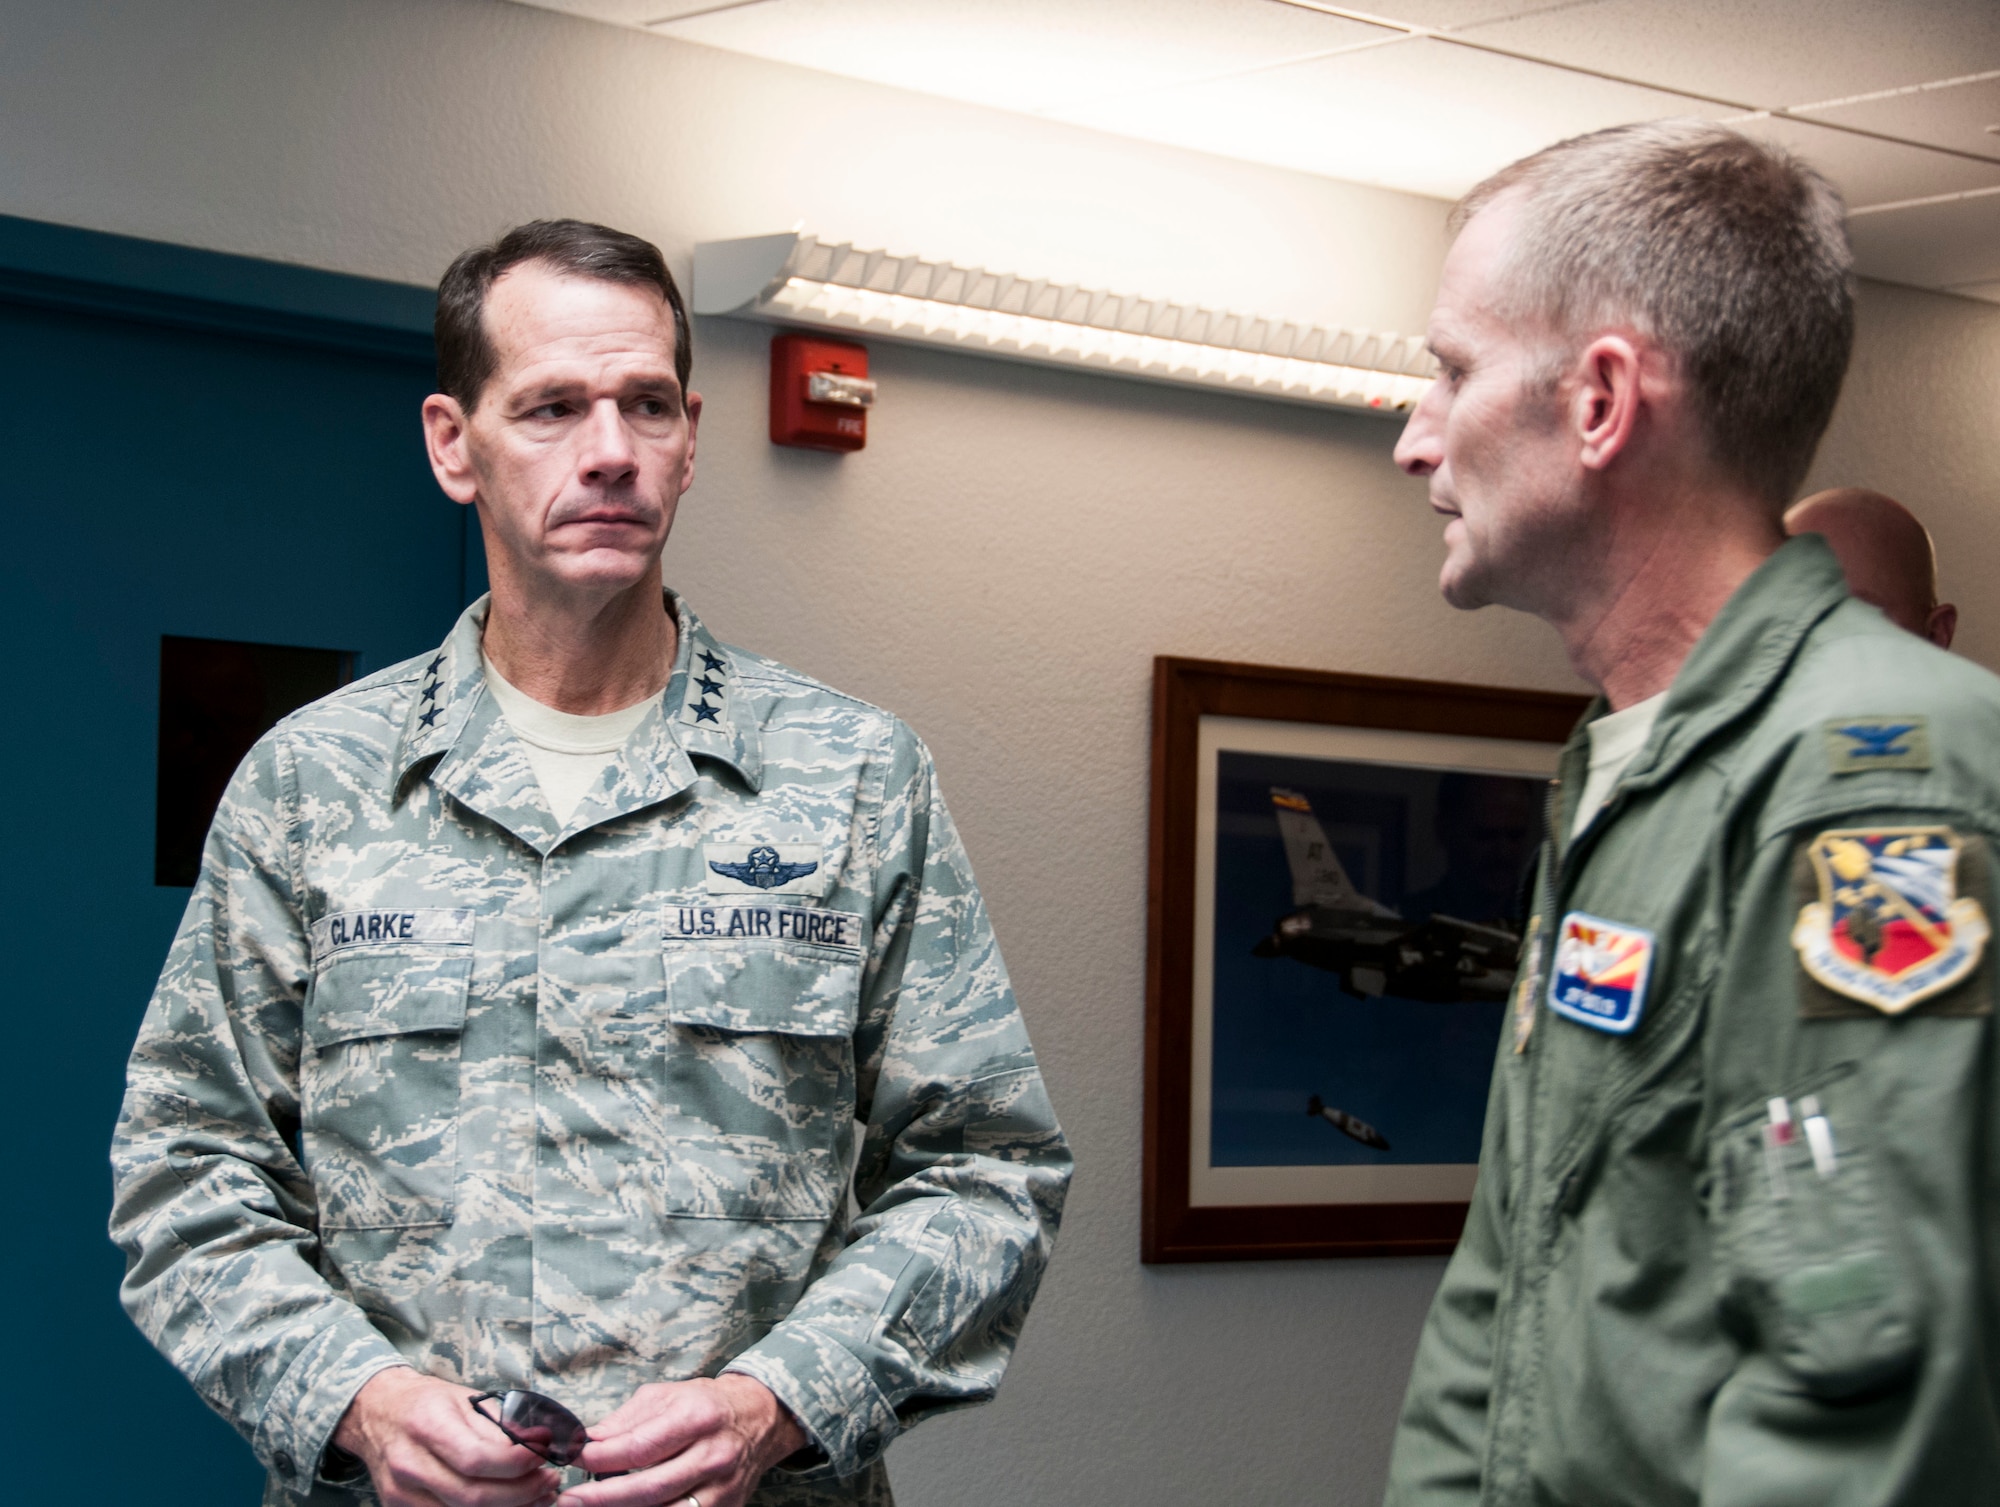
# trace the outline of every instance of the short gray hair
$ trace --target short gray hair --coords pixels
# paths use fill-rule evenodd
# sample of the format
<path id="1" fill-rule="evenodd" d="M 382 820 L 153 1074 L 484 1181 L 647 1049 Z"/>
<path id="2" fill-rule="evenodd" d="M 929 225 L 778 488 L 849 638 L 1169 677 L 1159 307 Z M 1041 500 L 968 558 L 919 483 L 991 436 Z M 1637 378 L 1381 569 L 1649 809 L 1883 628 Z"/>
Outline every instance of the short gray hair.
<path id="1" fill-rule="evenodd" d="M 1716 462 L 1777 505 L 1789 501 L 1802 481 L 1838 398 L 1853 342 L 1852 262 L 1840 196 L 1821 175 L 1794 155 L 1709 122 L 1682 118 L 1613 128 L 1564 141 L 1514 163 L 1477 186 L 1453 209 L 1452 232 L 1504 194 L 1523 214 L 1502 279 L 1510 317 L 1541 323 L 1560 339 L 1579 340 L 1609 325 L 1629 323 L 1677 359 Z"/>

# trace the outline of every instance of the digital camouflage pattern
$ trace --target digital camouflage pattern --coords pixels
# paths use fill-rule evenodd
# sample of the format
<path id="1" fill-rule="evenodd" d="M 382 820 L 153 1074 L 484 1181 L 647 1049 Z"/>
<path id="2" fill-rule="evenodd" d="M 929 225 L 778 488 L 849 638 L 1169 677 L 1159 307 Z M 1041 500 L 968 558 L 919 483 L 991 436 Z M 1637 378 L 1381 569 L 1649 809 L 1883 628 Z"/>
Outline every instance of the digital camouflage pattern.
<path id="1" fill-rule="evenodd" d="M 520 746 L 483 687 L 483 601 L 466 612 L 441 650 L 375 675 L 287 718 L 253 748 L 216 813 L 199 880 L 136 1043 L 114 1149 L 113 1236 L 129 1259 L 122 1298 L 136 1323 L 252 1445 L 270 1472 L 266 1503 L 353 1503 L 370 1493 L 323 1477 L 325 1447 L 353 1395 L 372 1374 L 402 1362 L 470 1387 L 539 1389 L 591 1420 L 646 1383 L 738 1371 L 762 1381 L 797 1415 L 826 1460 L 766 1477 L 757 1504 L 887 1503 L 882 1448 L 921 1417 L 992 1396 L 1050 1251 L 1071 1166 L 981 901 L 922 744 L 894 717 L 713 639 L 682 605 L 677 664 L 662 699 L 567 825 L 558 829 Z"/>

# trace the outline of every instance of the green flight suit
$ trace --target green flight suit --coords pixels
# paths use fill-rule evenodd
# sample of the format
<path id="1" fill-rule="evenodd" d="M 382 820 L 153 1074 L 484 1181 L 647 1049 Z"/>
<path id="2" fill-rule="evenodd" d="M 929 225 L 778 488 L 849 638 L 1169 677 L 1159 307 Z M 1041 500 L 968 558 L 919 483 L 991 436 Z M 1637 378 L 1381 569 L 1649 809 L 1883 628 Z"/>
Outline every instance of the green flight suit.
<path id="1" fill-rule="evenodd" d="M 1745 582 L 1701 638 L 1674 683 L 1653 733 L 1604 808 L 1574 841 L 1565 836 L 1588 754 L 1581 729 L 1565 752 L 1540 867 L 1534 929 L 1492 1082 L 1479 1179 L 1468 1221 L 1422 1335 L 1390 1467 L 1390 1507 L 1641 1504 L 1645 1507 L 1931 1507 L 2000 1500 L 2000 1146 L 1987 859 L 2000 823 L 2000 679 L 1907 633 L 1851 597 L 1823 539 L 1792 539 Z M 1628 956 L 1619 989 L 1578 983 L 1622 945 Z M 1607 951 L 1556 954 L 1572 938 Z"/>

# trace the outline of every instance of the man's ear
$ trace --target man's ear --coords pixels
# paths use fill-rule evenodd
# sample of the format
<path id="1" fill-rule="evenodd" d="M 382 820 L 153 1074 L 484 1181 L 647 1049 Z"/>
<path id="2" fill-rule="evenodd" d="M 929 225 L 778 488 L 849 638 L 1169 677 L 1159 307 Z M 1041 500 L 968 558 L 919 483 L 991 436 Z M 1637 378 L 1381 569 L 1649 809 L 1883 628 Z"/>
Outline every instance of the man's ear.
<path id="1" fill-rule="evenodd" d="M 1954 604 L 1944 603 L 1933 608 L 1928 616 L 1924 635 L 1932 643 L 1943 649 L 1949 649 L 1954 637 L 1958 619 L 1958 611 Z"/>
<path id="2" fill-rule="evenodd" d="M 464 505 L 477 502 L 477 483 L 467 445 L 467 416 L 457 399 L 443 394 L 431 394 L 422 404 L 422 418 L 429 461 L 440 488 L 454 501 Z"/>
<path id="3" fill-rule="evenodd" d="M 698 392 L 688 391 L 683 399 L 688 425 L 688 438 L 679 490 L 683 494 L 691 487 L 694 479 L 697 432 L 703 405 L 703 398 Z"/>
<path id="4" fill-rule="evenodd" d="M 1650 374 L 1646 354 L 1629 337 L 1609 332 L 1599 336 L 1584 349 L 1577 366 L 1578 381 L 1570 411 L 1579 442 L 1579 459 L 1586 468 L 1601 471 L 1608 468 L 1631 442 L 1647 399 Z"/>

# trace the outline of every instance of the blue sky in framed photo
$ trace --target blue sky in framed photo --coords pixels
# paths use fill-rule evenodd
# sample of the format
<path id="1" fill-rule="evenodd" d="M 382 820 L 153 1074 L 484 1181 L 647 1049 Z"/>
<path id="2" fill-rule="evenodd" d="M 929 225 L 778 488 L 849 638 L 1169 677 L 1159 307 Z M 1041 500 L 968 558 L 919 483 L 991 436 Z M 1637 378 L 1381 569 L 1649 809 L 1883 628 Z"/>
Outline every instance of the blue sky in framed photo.
<path id="1" fill-rule="evenodd" d="M 1288 957 L 1256 957 L 1251 950 L 1294 905 L 1292 879 L 1271 799 L 1273 785 L 1305 795 L 1354 886 L 1415 922 L 1435 911 L 1464 920 L 1513 924 L 1519 878 L 1537 842 L 1545 778 L 1458 774 L 1437 768 L 1224 751 L 1218 766 L 1210 1158 L 1215 1167 L 1467 1163 L 1477 1161 L 1487 1089 L 1505 1005 L 1353 997 L 1343 991 L 1338 975 Z M 1391 1144 L 1387 1152 L 1363 1145 L 1307 1109 L 1313 1096 L 1374 1126 Z"/>

